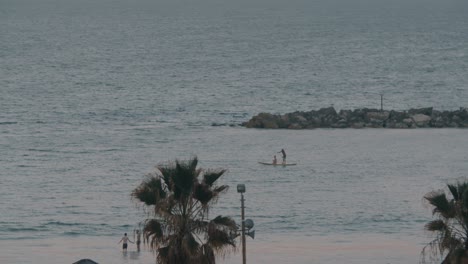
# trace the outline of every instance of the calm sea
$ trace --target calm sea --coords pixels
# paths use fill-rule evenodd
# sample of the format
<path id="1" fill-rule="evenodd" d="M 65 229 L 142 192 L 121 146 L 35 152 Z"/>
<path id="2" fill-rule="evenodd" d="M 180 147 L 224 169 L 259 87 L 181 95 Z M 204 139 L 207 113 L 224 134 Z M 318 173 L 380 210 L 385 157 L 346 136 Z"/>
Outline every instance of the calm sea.
<path id="1" fill-rule="evenodd" d="M 72 263 L 82 258 L 90 258 L 100 263 L 155 263 L 148 249 L 136 254 L 131 243 L 129 253 L 123 255 L 117 243 L 124 232 L 131 234 L 146 214 L 130 198 L 130 193 L 153 168 L 161 162 L 198 156 L 203 168 L 228 168 L 220 182 L 232 187 L 211 212 L 212 217 L 222 213 L 240 221 L 240 196 L 236 191 L 236 184 L 245 183 L 246 217 L 255 220 L 256 237 L 247 241 L 247 258 L 250 263 L 418 263 L 420 250 L 431 237 L 422 229 L 432 213 L 422 199 L 425 194 L 468 176 L 468 139 L 466 129 L 446 129 L 390 130 L 386 129 L 339 130 L 325 129 L 296 131 L 246 129 L 237 125 L 260 112 L 281 113 L 312 110 L 332 105 L 337 109 L 380 108 L 380 94 L 384 99 L 384 108 L 397 110 L 432 106 L 439 110 L 452 110 L 468 106 L 468 2 L 459 0 L 398 0 L 394 1 L 374 0 L 196 0 L 0 0 L 0 263 L 52 264 Z M 257 161 L 269 161 L 282 147 L 288 152 L 288 161 L 297 162 L 297 167 L 278 168 L 260 165 Z M 239 251 L 219 263 L 241 263 Z"/>

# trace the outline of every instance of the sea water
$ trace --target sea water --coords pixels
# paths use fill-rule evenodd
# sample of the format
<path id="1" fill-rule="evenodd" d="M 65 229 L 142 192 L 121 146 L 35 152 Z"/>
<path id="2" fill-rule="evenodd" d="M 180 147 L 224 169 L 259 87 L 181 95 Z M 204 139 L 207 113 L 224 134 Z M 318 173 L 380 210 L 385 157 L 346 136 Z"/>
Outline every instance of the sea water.
<path id="1" fill-rule="evenodd" d="M 0 0 L 0 147 L 0 263 L 72 263 L 82 258 L 90 258 L 100 263 L 154 263 L 154 256 L 147 247 L 138 253 L 132 243 L 128 253 L 122 253 L 118 242 L 125 231 L 133 238 L 133 231 L 146 216 L 141 206 L 130 198 L 130 193 L 158 163 L 198 156 L 202 168 L 227 168 L 220 182 L 231 187 L 210 212 L 210 216 L 227 215 L 240 222 L 240 196 L 236 191 L 236 184 L 246 184 L 245 203 L 246 217 L 255 221 L 255 239 L 247 238 L 247 260 L 252 263 L 418 263 L 420 250 L 432 238 L 424 230 L 424 224 L 432 219 L 431 211 L 423 199 L 424 194 L 466 178 L 468 138 L 464 129 L 371 129 L 261 130 L 244 128 L 238 125 L 259 112 L 281 113 L 312 110 L 333 105 L 336 109 L 379 108 L 383 94 L 383 108 L 400 110 L 432 106 L 439 110 L 452 110 L 467 106 L 468 33 L 467 4 L 462 1 L 368 1 L 364 0 L 300 1 L 267 0 L 235 1 L 101 0 L 97 1 L 45 0 Z M 296 162 L 297 166 L 277 167 L 260 165 L 257 161 L 270 161 L 282 148 L 286 149 L 288 162 Z M 241 263 L 240 246 L 238 251 L 219 259 L 219 263 Z"/>

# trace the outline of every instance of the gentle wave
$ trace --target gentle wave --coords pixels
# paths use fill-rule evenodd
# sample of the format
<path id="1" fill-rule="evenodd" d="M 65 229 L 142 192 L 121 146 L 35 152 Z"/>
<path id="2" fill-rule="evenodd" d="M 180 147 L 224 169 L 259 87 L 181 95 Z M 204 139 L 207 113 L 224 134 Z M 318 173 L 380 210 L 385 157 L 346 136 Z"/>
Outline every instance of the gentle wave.
<path id="1" fill-rule="evenodd" d="M 8 227 L 2 228 L 0 225 L 0 232 L 37 232 L 46 231 L 50 229 L 43 227 Z"/>
<path id="2" fill-rule="evenodd" d="M 82 226 L 87 224 L 81 223 L 70 223 L 58 221 L 53 221 L 49 222 L 43 225 L 46 226 Z"/>
<path id="3" fill-rule="evenodd" d="M 60 152 L 60 151 L 52 149 L 38 149 L 30 148 L 26 150 L 29 150 L 27 151 L 40 152 L 53 153 Z"/>

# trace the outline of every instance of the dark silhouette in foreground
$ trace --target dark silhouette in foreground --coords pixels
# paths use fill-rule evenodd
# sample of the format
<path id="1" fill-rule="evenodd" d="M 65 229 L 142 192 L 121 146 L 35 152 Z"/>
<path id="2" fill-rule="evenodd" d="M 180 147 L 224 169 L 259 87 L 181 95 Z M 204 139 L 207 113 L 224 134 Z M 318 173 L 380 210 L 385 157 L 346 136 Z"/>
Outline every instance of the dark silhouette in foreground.
<path id="1" fill-rule="evenodd" d="M 145 211 L 151 214 L 152 218 L 143 221 L 143 242 L 155 251 L 157 256 L 157 263 L 170 264 L 182 263 L 191 264 L 215 264 L 215 255 L 225 256 L 229 252 L 235 250 L 235 239 L 231 234 L 236 232 L 236 222 L 229 217 L 218 216 L 212 220 L 208 220 L 208 210 L 218 199 L 220 194 L 228 190 L 228 185 L 216 186 L 216 181 L 225 173 L 224 169 L 213 169 L 205 170 L 197 168 L 198 160 L 196 157 L 187 161 L 176 161 L 171 163 L 157 166 L 156 171 L 148 176 L 132 193 L 132 197 L 141 202 L 147 207 Z"/>
<path id="2" fill-rule="evenodd" d="M 74 264 L 98 264 L 98 263 L 90 259 L 82 259 L 78 261 L 73 263 Z"/>
<path id="3" fill-rule="evenodd" d="M 434 191 L 427 194 L 424 197 L 433 208 L 433 215 L 436 219 L 431 221 L 424 226 L 426 230 L 433 232 L 435 238 L 424 247 L 421 253 L 421 263 L 432 263 L 444 257 L 442 264 L 468 264 L 468 182 L 454 184 L 448 184 L 447 186 L 451 196 L 450 200 L 443 191 Z"/>

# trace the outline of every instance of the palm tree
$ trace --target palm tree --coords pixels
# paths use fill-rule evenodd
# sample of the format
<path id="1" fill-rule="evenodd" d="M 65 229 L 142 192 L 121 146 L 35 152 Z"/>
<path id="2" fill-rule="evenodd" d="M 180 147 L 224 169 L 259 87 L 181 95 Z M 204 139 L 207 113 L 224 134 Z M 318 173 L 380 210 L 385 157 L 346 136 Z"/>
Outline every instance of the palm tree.
<path id="1" fill-rule="evenodd" d="M 235 250 L 236 246 L 233 234 L 237 229 L 235 221 L 228 217 L 218 216 L 211 220 L 207 219 L 210 206 L 217 201 L 220 194 L 229 190 L 227 185 L 216 186 L 215 182 L 224 174 L 225 169 L 213 169 L 205 170 L 197 168 L 198 159 L 195 157 L 187 161 L 177 161 L 162 165 L 156 166 L 156 171 L 148 175 L 146 179 L 132 192 L 132 197 L 145 205 L 151 217 L 143 222 L 143 232 L 144 242 L 150 246 L 155 252 L 158 263 L 171 264 L 185 263 L 190 264 L 215 264 L 215 255 L 224 256 L 231 251 Z"/>
<path id="2" fill-rule="evenodd" d="M 428 193 L 424 197 L 433 208 L 433 214 L 436 218 L 425 225 L 425 229 L 436 234 L 435 238 L 423 248 L 421 256 L 421 263 L 425 263 L 428 256 L 430 260 L 434 260 L 438 257 L 444 257 L 442 264 L 455 264 L 468 263 L 468 182 L 458 183 L 454 185 L 450 184 L 446 185 L 451 195 L 451 200 L 447 196 L 443 191 L 436 191 Z"/>

